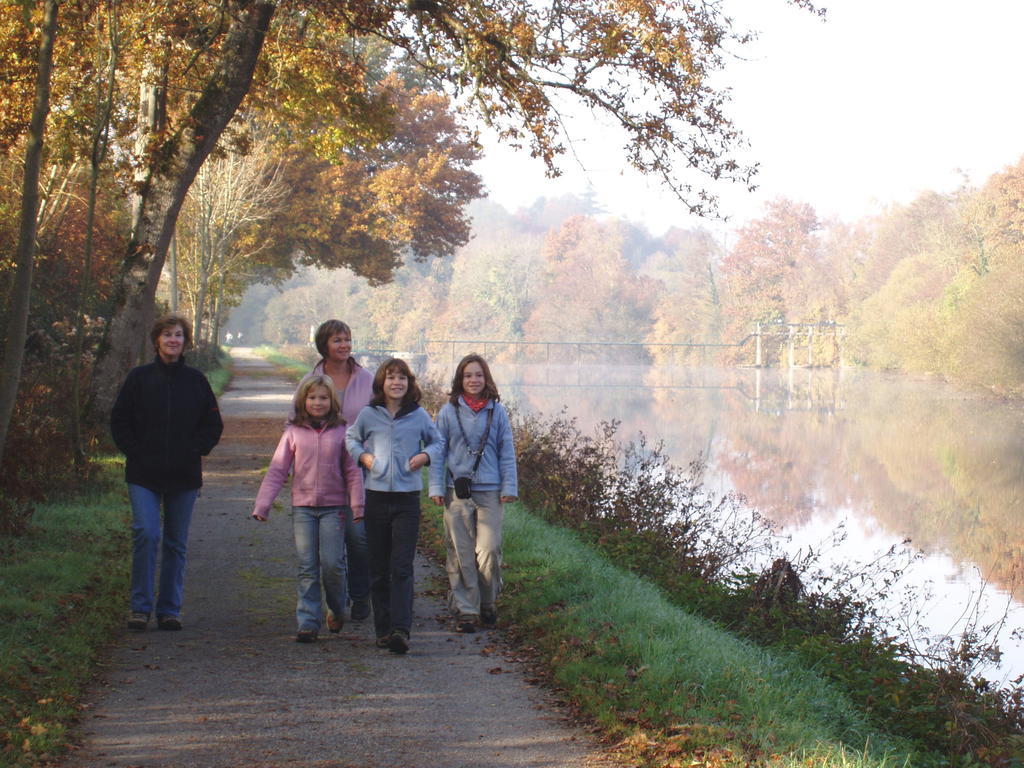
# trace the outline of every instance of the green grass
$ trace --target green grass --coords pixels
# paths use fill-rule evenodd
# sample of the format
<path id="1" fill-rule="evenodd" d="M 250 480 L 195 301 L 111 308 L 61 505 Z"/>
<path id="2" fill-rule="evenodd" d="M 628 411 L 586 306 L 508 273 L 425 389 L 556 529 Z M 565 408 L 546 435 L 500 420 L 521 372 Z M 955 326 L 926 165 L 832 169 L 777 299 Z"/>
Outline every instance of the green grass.
<path id="1" fill-rule="evenodd" d="M 306 362 L 282 355 L 275 348 L 268 346 L 262 346 L 255 349 L 256 354 L 271 363 L 281 368 L 285 369 L 285 373 L 296 381 L 302 379 L 313 367 L 310 362 Z"/>
<path id="2" fill-rule="evenodd" d="M 548 671 L 550 683 L 635 758 L 649 765 L 687 765 L 696 758 L 708 765 L 837 766 L 860 768 L 905 765 L 907 747 L 871 730 L 855 707 L 841 692 L 791 658 L 772 654 L 672 605 L 655 586 L 611 564 L 567 530 L 553 527 L 515 505 L 506 508 L 504 532 L 505 590 L 501 600 L 501 614 L 517 641 L 533 648 Z M 443 557 L 439 509 L 425 501 L 424 539 Z"/>
<path id="3" fill-rule="evenodd" d="M 226 390 L 227 386 L 231 379 L 232 373 L 230 367 L 225 366 L 216 369 L 207 373 L 206 376 L 216 396 L 219 397 Z"/>
<path id="4" fill-rule="evenodd" d="M 76 717 L 78 697 L 93 673 L 97 650 L 109 640 L 114 626 L 120 622 L 127 593 L 130 516 L 121 478 L 121 463 L 107 459 L 98 479 L 74 498 L 36 506 L 29 532 L 15 539 L 0 538 L 0 764 L 15 766 L 40 764 L 58 754 L 65 746 L 70 722 Z"/>

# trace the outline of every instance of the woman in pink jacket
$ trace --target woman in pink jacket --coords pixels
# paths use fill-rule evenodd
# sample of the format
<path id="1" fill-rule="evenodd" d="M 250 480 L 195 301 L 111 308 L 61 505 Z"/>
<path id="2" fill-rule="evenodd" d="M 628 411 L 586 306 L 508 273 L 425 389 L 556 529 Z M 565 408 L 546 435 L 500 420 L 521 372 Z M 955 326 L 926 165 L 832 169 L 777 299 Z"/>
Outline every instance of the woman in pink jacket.
<path id="1" fill-rule="evenodd" d="M 372 396 L 373 375 L 359 364 L 352 356 L 352 332 L 350 326 L 341 320 L 331 319 L 322 323 L 316 330 L 314 340 L 321 359 L 306 377 L 327 374 L 332 380 L 339 402 L 341 419 L 347 425 L 353 424 L 361 409 L 368 404 Z M 368 544 L 363 520 L 355 520 L 346 516 L 345 523 L 346 572 L 349 597 L 352 601 L 351 618 L 355 621 L 365 620 L 371 613 Z"/>
<path id="2" fill-rule="evenodd" d="M 347 514 L 360 521 L 363 516 L 364 495 L 361 472 L 345 448 L 346 425 L 339 417 L 339 406 L 331 376 L 313 375 L 303 380 L 294 397 L 294 416 L 286 426 L 258 493 L 252 515 L 258 521 L 266 521 L 272 504 L 291 472 L 292 479 L 293 529 L 298 558 L 297 641 L 307 643 L 316 640 L 322 621 L 321 580 L 328 609 L 326 619 L 329 630 L 334 633 L 341 631 L 347 600 L 344 523 Z"/>

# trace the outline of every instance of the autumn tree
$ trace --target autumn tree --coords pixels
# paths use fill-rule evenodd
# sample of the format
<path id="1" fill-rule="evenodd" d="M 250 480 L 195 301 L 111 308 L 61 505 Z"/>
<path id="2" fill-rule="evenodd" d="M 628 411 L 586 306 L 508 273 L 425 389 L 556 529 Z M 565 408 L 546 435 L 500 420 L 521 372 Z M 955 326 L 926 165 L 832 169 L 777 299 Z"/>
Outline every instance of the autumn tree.
<path id="1" fill-rule="evenodd" d="M 179 2 L 165 9 L 162 5 L 148 20 L 148 43 L 140 54 L 139 102 L 135 132 L 131 235 L 101 364 L 97 366 L 95 409 L 105 414 L 126 371 L 136 362 L 143 347 L 146 326 L 153 313 L 153 299 L 180 208 L 191 185 L 251 87 L 253 75 L 276 4 L 251 0 L 226 0 L 218 7 Z"/>
<path id="2" fill-rule="evenodd" d="M 163 36 L 152 35 L 161 54 L 143 78 L 144 102 L 157 108 L 140 110 L 136 222 L 118 306 L 112 319 L 100 402 L 108 401 L 119 379 L 135 357 L 176 218 L 187 188 L 248 92 L 268 34 L 271 43 L 253 95 L 255 104 L 271 104 L 307 117 L 327 110 L 335 127 L 339 115 L 372 136 L 381 108 L 365 86 L 366 67 L 357 48 L 336 44 L 354 37 L 380 37 L 417 63 L 435 82 L 447 84 L 461 100 L 494 126 L 503 141 L 527 146 L 553 170 L 566 145 L 559 112 L 564 97 L 607 116 L 623 133 L 625 161 L 642 172 L 657 176 L 695 212 L 713 211 L 716 198 L 705 189 L 707 179 L 749 182 L 752 171 L 731 157 L 741 137 L 724 113 L 727 94 L 709 83 L 728 51 L 747 40 L 715 4 L 695 7 L 679 0 L 609 0 L 605 2 L 513 3 L 478 0 L 445 3 L 423 0 L 407 3 L 311 0 L 289 4 L 273 27 L 277 4 L 252 0 L 225 0 L 215 7 L 180 1 L 159 21 Z"/>
<path id="3" fill-rule="evenodd" d="M 807 276 L 820 266 L 819 243 L 815 234 L 821 227 L 818 217 L 809 205 L 778 198 L 766 204 L 766 214 L 740 228 L 736 243 L 722 260 L 721 270 L 724 286 L 728 293 L 733 327 L 755 321 L 767 322 L 785 319 L 796 321 L 827 319 L 806 316 L 804 307 L 814 302 L 808 291 Z"/>
<path id="4" fill-rule="evenodd" d="M 963 260 L 969 278 L 966 289 L 957 292 L 958 317 L 952 328 L 950 373 L 973 384 L 992 389 L 1002 394 L 1024 392 L 1024 245 L 1024 159 L 994 176 L 966 202 L 970 215 L 961 217 L 967 224 L 967 252 Z"/>
<path id="5" fill-rule="evenodd" d="M 44 135 L 50 104 L 50 82 L 57 25 L 58 0 L 45 0 L 40 26 L 40 38 L 36 60 L 34 99 L 28 130 L 28 138 L 25 150 L 17 247 L 14 260 L 16 269 L 9 312 L 0 388 L 0 459 L 4 453 L 7 435 L 17 396 L 21 375 L 28 321 L 39 209 L 39 177 L 42 160 Z"/>
<path id="6" fill-rule="evenodd" d="M 533 310 L 543 279 L 543 261 L 540 257 L 544 238 L 532 228 L 524 229 L 522 219 L 493 211 L 499 206 L 483 201 L 472 206 L 475 237 L 457 252 L 451 263 L 451 278 L 447 288 L 445 311 L 437 317 L 430 334 L 435 338 L 482 339 L 523 339 L 523 324 Z"/>
<path id="7" fill-rule="evenodd" d="M 534 309 L 524 324 L 524 334 L 528 340 L 597 341 L 639 341 L 650 324 L 650 314 L 653 307 L 655 286 L 649 279 L 636 275 L 624 257 L 623 246 L 628 225 L 621 223 L 603 223 L 584 217 L 570 218 L 560 229 L 549 234 L 543 249 L 544 268 L 542 281 L 534 301 Z"/>
<path id="8" fill-rule="evenodd" d="M 248 267 L 268 245 L 266 239 L 250 236 L 260 224 L 276 216 L 283 207 L 288 190 L 281 177 L 280 162 L 273 152 L 270 140 L 261 134 L 246 153 L 226 153 L 206 163 L 200 171 L 184 205 L 177 230 L 178 248 L 178 286 L 174 287 L 186 298 L 194 320 L 194 335 L 197 340 L 216 339 L 223 302 L 233 300 L 257 274 Z M 212 326 L 212 337 L 206 322 Z"/>
<path id="9" fill-rule="evenodd" d="M 662 248 L 648 259 L 641 273 L 661 285 L 652 315 L 652 325 L 646 340 L 654 344 L 715 343 L 721 340 L 722 313 L 716 271 L 721 248 L 710 233 L 704 230 L 689 231 L 672 229 L 662 239 Z M 705 359 L 698 348 L 677 350 L 667 347 L 650 347 L 650 352 L 654 360 L 661 362 L 679 362 Z"/>
<path id="10" fill-rule="evenodd" d="M 299 145 L 285 151 L 281 161 L 282 182 L 290 191 L 279 214 L 258 230 L 258 237 L 271 244 L 271 252 L 286 260 L 295 257 L 300 264 L 333 268 L 346 267 L 376 283 L 388 282 L 406 253 L 421 261 L 431 257 L 449 256 L 470 237 L 464 206 L 482 194 L 480 179 L 470 168 L 480 155 L 474 134 L 458 125 L 448 99 L 441 93 L 420 91 L 404 84 L 397 75 L 389 75 L 374 87 L 375 97 L 391 105 L 386 137 L 373 145 L 351 147 L 327 160 Z"/>

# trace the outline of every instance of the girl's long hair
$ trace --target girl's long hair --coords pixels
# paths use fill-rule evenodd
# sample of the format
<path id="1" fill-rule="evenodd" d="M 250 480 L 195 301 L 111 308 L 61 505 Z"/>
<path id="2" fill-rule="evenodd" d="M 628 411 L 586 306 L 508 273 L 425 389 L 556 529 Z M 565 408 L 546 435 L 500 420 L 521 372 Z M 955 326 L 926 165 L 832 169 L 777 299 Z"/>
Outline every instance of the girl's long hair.
<path id="1" fill-rule="evenodd" d="M 485 380 L 485 384 L 480 396 L 495 402 L 500 402 L 500 396 L 488 365 L 484 358 L 480 354 L 472 353 L 463 357 L 458 364 L 453 378 L 449 395 L 449 401 L 453 406 L 457 406 L 459 396 L 464 395 L 463 380 L 465 369 L 470 363 L 476 362 L 481 366 Z"/>
<path id="2" fill-rule="evenodd" d="M 374 376 L 373 387 L 373 396 L 370 401 L 371 406 L 381 406 L 386 404 L 386 398 L 384 392 L 384 384 L 386 376 L 389 372 L 396 372 L 404 374 L 408 380 L 408 387 L 401 403 L 402 407 L 412 404 L 418 404 L 423 396 L 415 376 L 407 362 L 398 358 L 389 358 L 379 366 Z"/>
<path id="3" fill-rule="evenodd" d="M 325 420 L 325 427 L 330 427 L 342 422 L 340 415 L 340 408 L 333 382 L 330 376 L 323 374 L 312 374 L 301 382 L 294 396 L 293 402 L 295 415 L 289 423 L 298 426 L 310 426 L 312 419 L 306 409 L 305 402 L 310 390 L 315 387 L 325 387 L 329 393 L 331 402 L 330 410 Z"/>

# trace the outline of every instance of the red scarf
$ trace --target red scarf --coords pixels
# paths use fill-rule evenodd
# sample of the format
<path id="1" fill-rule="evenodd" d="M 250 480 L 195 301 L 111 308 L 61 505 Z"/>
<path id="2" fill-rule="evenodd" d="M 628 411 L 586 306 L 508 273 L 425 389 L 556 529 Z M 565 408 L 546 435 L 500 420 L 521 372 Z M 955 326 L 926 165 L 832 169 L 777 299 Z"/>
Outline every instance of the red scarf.
<path id="1" fill-rule="evenodd" d="M 486 406 L 489 401 L 488 398 L 477 398 L 465 393 L 462 396 L 466 404 L 474 413 L 478 413 Z"/>

